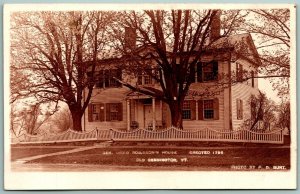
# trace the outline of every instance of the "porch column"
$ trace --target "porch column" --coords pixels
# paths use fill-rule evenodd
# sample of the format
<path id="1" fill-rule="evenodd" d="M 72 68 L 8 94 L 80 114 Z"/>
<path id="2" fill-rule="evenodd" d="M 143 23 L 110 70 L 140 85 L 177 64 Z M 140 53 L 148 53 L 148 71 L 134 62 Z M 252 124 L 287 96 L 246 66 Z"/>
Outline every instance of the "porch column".
<path id="1" fill-rule="evenodd" d="M 198 110 L 198 101 L 196 99 L 196 119 L 197 121 L 199 117 L 197 116 L 199 116 L 198 113 L 199 115 Z"/>
<path id="2" fill-rule="evenodd" d="M 127 105 L 127 129 L 129 132 L 130 128 L 130 100 L 129 99 L 126 101 Z"/>
<path id="3" fill-rule="evenodd" d="M 153 121 L 152 126 L 154 131 L 155 129 L 156 125 L 155 127 L 156 123 L 155 120 L 156 122 L 155 109 L 155 98 L 152 98 L 152 107 L 153 117 Z"/>
<path id="4" fill-rule="evenodd" d="M 163 123 L 163 116 L 162 111 L 163 113 L 162 104 L 162 100 L 160 100 L 160 118 Z"/>

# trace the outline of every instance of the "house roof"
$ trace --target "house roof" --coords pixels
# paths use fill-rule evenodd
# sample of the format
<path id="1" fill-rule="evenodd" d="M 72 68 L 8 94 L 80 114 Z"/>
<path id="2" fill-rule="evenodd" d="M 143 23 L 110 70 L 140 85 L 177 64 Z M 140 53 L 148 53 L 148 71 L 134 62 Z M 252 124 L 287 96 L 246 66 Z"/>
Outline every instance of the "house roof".
<path id="1" fill-rule="evenodd" d="M 257 66 L 261 64 L 258 53 L 255 46 L 252 38 L 250 33 L 242 33 L 244 34 L 239 34 L 222 37 L 221 37 L 214 42 L 210 45 L 207 46 L 204 51 L 205 52 L 209 53 L 210 52 L 215 52 L 230 51 L 234 53 L 237 58 L 242 58 Z M 104 64 L 111 63 L 111 64 L 120 62 L 129 61 L 132 56 L 128 56 L 122 55 L 124 56 L 117 56 L 105 58 L 98 61 L 99 64 Z M 144 52 L 145 54 L 143 58 L 146 59 L 151 59 L 150 53 L 153 53 L 153 47 L 149 45 L 144 45 L 142 46 L 137 48 L 135 51 L 136 54 L 133 54 L 134 57 L 138 53 L 142 53 Z M 173 53 L 169 52 L 170 56 Z"/>
<path id="2" fill-rule="evenodd" d="M 163 97 L 163 93 L 162 90 L 159 89 L 154 87 L 148 86 L 141 86 L 140 89 L 146 91 L 151 92 L 149 93 L 154 93 L 152 94 L 160 97 Z M 128 98 L 133 98 L 133 99 L 137 97 L 142 99 L 143 98 L 149 98 L 150 96 L 137 91 L 130 91 L 127 95 Z"/>
<path id="3" fill-rule="evenodd" d="M 244 33 L 242 34 L 238 34 L 225 37 L 221 37 L 211 44 L 211 45 L 207 48 L 212 49 L 231 48 L 233 48 L 233 51 L 237 58 L 242 58 L 249 61 L 251 63 L 256 65 L 260 65 L 261 63 L 260 58 L 259 60 L 259 55 L 256 48 L 251 35 L 250 33 Z"/>

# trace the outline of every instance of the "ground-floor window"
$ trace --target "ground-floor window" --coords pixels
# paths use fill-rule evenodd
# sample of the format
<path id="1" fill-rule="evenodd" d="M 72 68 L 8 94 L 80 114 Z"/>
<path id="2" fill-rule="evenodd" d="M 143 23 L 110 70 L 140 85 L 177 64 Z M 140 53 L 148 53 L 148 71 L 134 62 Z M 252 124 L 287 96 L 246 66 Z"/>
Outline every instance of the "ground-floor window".
<path id="1" fill-rule="evenodd" d="M 89 122 L 98 121 L 122 121 L 122 114 L 123 116 L 122 107 L 122 103 L 105 103 L 107 104 L 101 103 L 92 103 L 94 104 L 90 104 L 88 108 L 88 118 Z"/>
<path id="2" fill-rule="evenodd" d="M 111 121 L 118 120 L 119 120 L 119 114 L 123 114 L 119 112 L 119 106 L 118 108 L 119 104 L 117 103 L 113 103 L 115 104 L 110 104 L 110 110 L 109 115 L 110 113 L 110 119 Z"/>
<path id="3" fill-rule="evenodd" d="M 199 120 L 213 120 L 211 119 L 218 120 L 219 118 L 219 99 L 217 98 L 213 98 L 215 99 L 209 99 L 199 100 L 198 103 L 198 116 Z"/>
<path id="4" fill-rule="evenodd" d="M 185 119 L 191 119 L 191 105 L 190 101 L 184 101 L 183 105 L 182 118 Z"/>
<path id="5" fill-rule="evenodd" d="M 204 105 L 203 103 L 204 115 L 204 119 L 213 119 L 214 117 L 214 111 L 213 104 L 213 100 L 205 100 L 203 101 Z"/>
<path id="6" fill-rule="evenodd" d="M 241 99 L 237 99 L 237 118 L 238 120 L 242 120 L 243 118 L 243 101 Z"/>

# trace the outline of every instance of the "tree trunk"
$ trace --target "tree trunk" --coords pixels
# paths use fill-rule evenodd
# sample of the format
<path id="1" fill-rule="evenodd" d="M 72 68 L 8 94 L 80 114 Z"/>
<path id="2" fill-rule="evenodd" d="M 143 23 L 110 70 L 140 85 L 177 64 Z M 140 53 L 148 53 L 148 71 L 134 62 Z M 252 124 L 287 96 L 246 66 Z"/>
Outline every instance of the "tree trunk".
<path id="1" fill-rule="evenodd" d="M 180 106 L 180 103 L 176 101 L 174 101 L 170 103 L 169 102 L 169 106 L 171 114 L 171 125 L 174 127 L 182 129 L 183 127 L 182 110 L 182 106 Z"/>
<path id="2" fill-rule="evenodd" d="M 70 111 L 72 116 L 73 128 L 73 130 L 77 131 L 81 131 L 79 132 L 83 131 L 82 128 L 82 114 L 79 108 L 78 107 L 76 108 L 72 107 L 72 109 L 70 106 Z"/>

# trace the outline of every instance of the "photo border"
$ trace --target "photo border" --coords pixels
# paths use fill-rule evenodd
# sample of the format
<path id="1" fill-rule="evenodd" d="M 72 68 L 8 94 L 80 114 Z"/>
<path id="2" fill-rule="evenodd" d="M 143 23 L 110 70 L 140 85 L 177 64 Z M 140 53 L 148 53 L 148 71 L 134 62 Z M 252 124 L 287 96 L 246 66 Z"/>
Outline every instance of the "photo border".
<path id="1" fill-rule="evenodd" d="M 228 172 L 213 172 L 209 171 L 191 172 L 176 171 L 164 172 L 134 172 L 130 171 L 110 172 L 97 172 L 79 173 L 67 172 L 60 173 L 56 172 L 34 172 L 18 173 L 10 171 L 10 165 L 9 157 L 10 151 L 9 130 L 4 131 L 4 146 L 5 165 L 4 167 L 5 189 L 28 189 L 32 190 L 39 189 L 200 189 L 254 189 L 264 189 L 268 188 L 277 189 L 288 189 L 296 187 L 296 147 L 297 143 L 296 132 L 297 127 L 296 114 L 296 96 L 296 32 L 295 25 L 291 25 L 291 33 L 295 34 L 291 38 L 291 76 L 290 80 L 291 112 L 291 168 L 289 172 L 274 171 L 262 172 L 242 172 L 238 171 Z M 52 10 L 57 7 L 57 4 L 20 4 L 8 5 L 4 5 L 4 16 L 3 20 L 4 30 L 3 34 L 4 48 L 4 78 L 4 129 L 8 129 L 9 123 L 9 73 L 9 54 L 7 54 L 9 50 L 9 36 L 4 34 L 9 34 L 9 13 L 12 11 L 48 9 Z M 291 21 L 296 21 L 296 14 L 295 10 L 291 4 L 267 4 L 256 5 L 250 4 L 227 4 L 225 5 L 240 9 L 247 8 L 250 6 L 271 8 L 284 8 L 284 6 L 291 9 Z M 140 6 L 141 4 L 89 4 L 93 10 L 97 6 L 102 7 L 119 5 L 117 9 L 122 10 L 125 8 L 132 9 L 132 6 L 136 5 Z M 175 4 L 171 4 L 171 8 L 194 8 L 200 4 Z M 206 5 L 210 8 L 218 8 L 219 5 L 224 9 L 224 4 L 201 4 L 201 8 Z M 162 4 L 152 4 L 142 4 L 147 8 L 151 9 L 158 5 L 161 10 Z M 58 4 L 62 7 L 74 10 L 73 6 L 79 5 L 69 4 Z M 87 10 L 82 7 L 78 6 L 78 10 Z M 99 183 L 97 180 L 101 180 L 101 187 Z M 80 173 L 81 179 L 77 178 Z M 162 183 L 161 179 L 165 180 Z"/>

